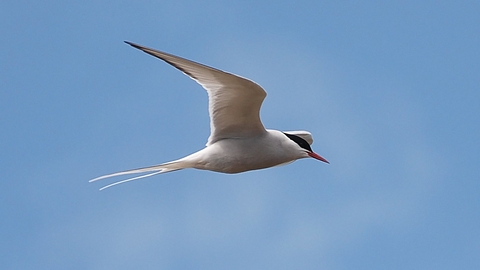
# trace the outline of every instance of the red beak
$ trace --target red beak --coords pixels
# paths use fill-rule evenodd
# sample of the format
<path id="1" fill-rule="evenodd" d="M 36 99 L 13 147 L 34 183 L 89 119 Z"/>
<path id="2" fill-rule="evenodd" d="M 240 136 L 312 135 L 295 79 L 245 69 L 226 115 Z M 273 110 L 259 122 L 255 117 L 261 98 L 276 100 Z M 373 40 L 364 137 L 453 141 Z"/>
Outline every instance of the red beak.
<path id="1" fill-rule="evenodd" d="M 313 152 L 308 152 L 308 155 L 311 157 L 324 162 L 328 164 L 330 164 L 329 161 L 328 161 L 324 158 L 317 154 Z"/>

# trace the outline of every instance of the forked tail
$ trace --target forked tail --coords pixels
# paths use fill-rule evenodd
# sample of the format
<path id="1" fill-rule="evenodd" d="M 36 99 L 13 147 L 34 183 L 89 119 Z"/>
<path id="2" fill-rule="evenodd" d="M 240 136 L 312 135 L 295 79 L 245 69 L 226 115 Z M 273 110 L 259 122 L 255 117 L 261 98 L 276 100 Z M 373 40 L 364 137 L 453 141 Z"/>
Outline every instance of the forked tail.
<path id="1" fill-rule="evenodd" d="M 186 168 L 188 168 L 181 160 L 173 161 L 161 164 L 148 167 L 130 170 L 118 172 L 101 176 L 88 181 L 90 182 L 94 182 L 102 179 L 119 176 L 123 175 L 132 174 L 152 172 L 150 173 L 134 177 L 112 183 L 99 189 L 101 190 L 120 184 L 152 176 L 158 174 L 179 170 Z"/>

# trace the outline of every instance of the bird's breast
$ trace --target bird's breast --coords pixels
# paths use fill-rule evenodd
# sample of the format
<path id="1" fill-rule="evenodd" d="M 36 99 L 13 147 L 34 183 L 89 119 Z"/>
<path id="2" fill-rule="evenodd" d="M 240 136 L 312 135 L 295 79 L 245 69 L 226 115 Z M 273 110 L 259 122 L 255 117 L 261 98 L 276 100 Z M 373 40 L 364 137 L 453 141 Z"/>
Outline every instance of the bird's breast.
<path id="1" fill-rule="evenodd" d="M 253 170 L 271 167 L 295 160 L 298 157 L 289 151 L 282 140 L 275 139 L 270 136 L 263 136 L 252 138 L 231 138 L 218 141 L 199 152 L 203 152 L 198 163 L 197 169 L 201 169 L 215 171 L 225 173 L 238 173 Z"/>

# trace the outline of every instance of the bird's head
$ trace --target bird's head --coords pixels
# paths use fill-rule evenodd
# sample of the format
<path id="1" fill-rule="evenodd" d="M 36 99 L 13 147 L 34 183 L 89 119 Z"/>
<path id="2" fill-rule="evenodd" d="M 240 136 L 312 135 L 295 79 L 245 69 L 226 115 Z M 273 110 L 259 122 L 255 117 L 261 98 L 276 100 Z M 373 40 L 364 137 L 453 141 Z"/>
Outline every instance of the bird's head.
<path id="1" fill-rule="evenodd" d="M 288 138 L 294 142 L 301 148 L 300 150 L 304 152 L 306 156 L 304 157 L 311 157 L 321 161 L 329 164 L 329 162 L 324 158 L 316 153 L 312 150 L 310 145 L 313 143 L 313 139 L 311 133 L 306 131 L 286 131 L 288 132 L 284 132 L 284 133 Z"/>

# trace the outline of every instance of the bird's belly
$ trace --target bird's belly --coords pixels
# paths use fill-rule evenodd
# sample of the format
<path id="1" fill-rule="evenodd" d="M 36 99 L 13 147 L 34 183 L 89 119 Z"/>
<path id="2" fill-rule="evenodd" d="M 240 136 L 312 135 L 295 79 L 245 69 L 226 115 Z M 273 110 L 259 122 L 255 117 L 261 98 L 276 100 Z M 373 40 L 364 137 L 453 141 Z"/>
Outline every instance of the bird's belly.
<path id="1" fill-rule="evenodd" d="M 254 170 L 262 169 L 272 167 L 280 164 L 284 162 L 274 162 L 271 160 L 257 160 L 253 163 L 251 159 L 245 158 L 232 158 L 224 157 L 224 158 L 208 163 L 205 169 L 218 172 L 227 173 L 239 173 L 247 171 Z"/>
<path id="2" fill-rule="evenodd" d="M 216 145 L 217 148 L 210 152 L 209 158 L 204 160 L 198 169 L 208 170 L 225 173 L 238 173 L 247 171 L 268 168 L 296 160 L 287 153 L 278 150 L 277 148 L 262 144 L 248 142 L 237 142 L 231 143 L 227 142 Z"/>

